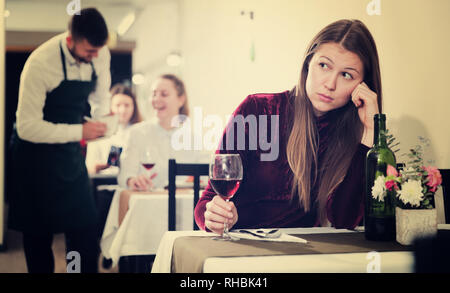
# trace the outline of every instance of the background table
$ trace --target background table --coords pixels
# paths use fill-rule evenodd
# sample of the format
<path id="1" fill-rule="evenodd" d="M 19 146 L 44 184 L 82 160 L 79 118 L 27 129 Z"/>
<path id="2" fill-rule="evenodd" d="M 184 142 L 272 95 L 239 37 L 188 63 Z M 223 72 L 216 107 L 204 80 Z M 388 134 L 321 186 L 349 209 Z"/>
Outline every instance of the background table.
<path id="1" fill-rule="evenodd" d="M 367 272 L 371 261 L 378 256 L 380 260 L 380 272 L 388 273 L 395 272 L 413 272 L 414 266 L 414 256 L 412 251 L 385 251 L 377 254 L 359 253 L 310 254 L 294 255 L 260 256 L 236 257 L 211 257 L 206 259 L 203 264 L 203 272 L 208 273 L 274 273 L 287 272 L 291 273 L 310 272 L 325 272 L 329 273 L 344 272 Z M 172 264 L 172 253 L 177 253 L 173 248 L 174 242 L 178 237 L 189 236 L 213 236 L 213 234 L 202 231 L 185 231 L 181 232 L 175 231 L 173 232 L 166 232 L 160 244 L 152 270 L 152 273 L 166 273 L 171 272 Z M 290 229 L 281 229 L 283 233 L 292 234 L 337 233 L 351 233 L 352 231 L 343 229 L 325 228 L 292 228 Z M 329 241 L 332 242 L 332 236 Z"/>
<path id="2" fill-rule="evenodd" d="M 97 204 L 99 203 L 98 192 L 99 187 L 101 186 L 105 189 L 113 190 L 118 188 L 117 181 L 117 173 L 100 173 L 96 174 L 90 174 L 89 177 L 91 181 L 92 185 L 94 198 Z"/>
<path id="3" fill-rule="evenodd" d="M 156 254 L 157 249 L 163 235 L 168 229 L 168 194 L 167 190 L 160 190 L 145 194 L 141 193 L 133 193 L 129 202 L 129 209 L 123 220 L 122 224 L 119 226 L 118 222 L 119 204 L 120 194 L 124 189 L 120 189 L 115 192 L 110 208 L 101 240 L 101 249 L 104 256 L 113 260 L 113 265 L 116 265 L 121 256 L 138 255 L 149 255 Z M 176 199 L 176 226 L 177 230 L 192 230 L 193 224 L 193 191 L 192 190 L 177 190 Z"/>

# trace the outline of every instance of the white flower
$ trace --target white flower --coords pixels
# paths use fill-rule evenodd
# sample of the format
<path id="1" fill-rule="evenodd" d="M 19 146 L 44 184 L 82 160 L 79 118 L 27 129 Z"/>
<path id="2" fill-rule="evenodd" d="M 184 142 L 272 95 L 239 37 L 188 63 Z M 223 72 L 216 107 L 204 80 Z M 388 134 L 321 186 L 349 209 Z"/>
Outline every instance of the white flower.
<path id="1" fill-rule="evenodd" d="M 414 180 L 408 180 L 402 184 L 401 190 L 398 191 L 398 197 L 406 204 L 410 203 L 409 204 L 414 207 L 415 206 L 420 206 L 420 202 L 423 200 L 422 185 L 420 181 Z"/>
<path id="2" fill-rule="evenodd" d="M 384 201 L 384 197 L 386 196 L 385 179 L 385 177 L 383 176 L 378 176 L 376 179 L 372 188 L 372 197 L 380 201 Z"/>
<path id="3" fill-rule="evenodd" d="M 407 169 L 401 171 L 402 177 L 406 180 L 413 178 L 418 175 L 417 171 L 413 168 L 412 167 L 408 167 Z"/>

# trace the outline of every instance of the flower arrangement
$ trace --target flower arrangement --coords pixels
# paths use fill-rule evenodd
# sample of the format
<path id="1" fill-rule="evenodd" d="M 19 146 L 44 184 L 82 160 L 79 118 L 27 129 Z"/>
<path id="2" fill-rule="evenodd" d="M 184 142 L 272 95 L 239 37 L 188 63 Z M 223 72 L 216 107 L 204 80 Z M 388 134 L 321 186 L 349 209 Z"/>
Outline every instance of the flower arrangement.
<path id="1" fill-rule="evenodd" d="M 418 145 L 405 155 L 409 158 L 404 170 L 398 172 L 394 166 L 388 165 L 387 168 L 386 177 L 380 175 L 376 180 L 372 190 L 372 196 L 382 202 L 388 192 L 394 192 L 397 199 L 397 206 L 403 209 L 430 209 L 434 208 L 434 195 L 438 188 L 442 183 L 442 177 L 438 169 L 432 166 L 424 166 L 423 161 L 423 146 Z M 429 141 L 419 136 L 420 142 L 428 144 Z"/>

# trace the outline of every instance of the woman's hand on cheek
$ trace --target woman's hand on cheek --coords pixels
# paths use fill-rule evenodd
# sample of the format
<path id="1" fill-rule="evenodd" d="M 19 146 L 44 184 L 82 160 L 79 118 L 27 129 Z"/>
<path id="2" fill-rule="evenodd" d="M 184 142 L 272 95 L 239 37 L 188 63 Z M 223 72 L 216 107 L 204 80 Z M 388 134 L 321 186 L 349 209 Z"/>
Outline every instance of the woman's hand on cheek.
<path id="1" fill-rule="evenodd" d="M 359 118 L 364 126 L 364 131 L 361 143 L 369 147 L 371 147 L 373 143 L 374 121 L 373 119 L 374 115 L 379 113 L 377 98 L 377 94 L 370 89 L 370 88 L 363 82 L 357 86 L 352 93 L 351 96 L 352 101 L 358 109 Z"/>

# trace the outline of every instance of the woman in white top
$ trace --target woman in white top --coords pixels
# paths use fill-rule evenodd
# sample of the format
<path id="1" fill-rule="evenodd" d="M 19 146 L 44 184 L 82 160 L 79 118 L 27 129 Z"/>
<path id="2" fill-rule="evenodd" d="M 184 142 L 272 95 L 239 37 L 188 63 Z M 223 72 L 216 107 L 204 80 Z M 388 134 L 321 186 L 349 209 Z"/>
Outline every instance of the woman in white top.
<path id="1" fill-rule="evenodd" d="M 202 161 L 202 152 L 188 148 L 182 147 L 176 142 L 184 130 L 192 138 L 189 127 L 184 127 L 183 122 L 189 114 L 186 91 L 183 82 L 177 77 L 171 74 L 167 74 L 159 77 L 153 85 L 151 103 L 156 112 L 155 118 L 133 126 L 130 130 L 127 142 L 123 150 L 121 157 L 121 166 L 118 178 L 118 182 L 121 187 L 137 191 L 145 191 L 151 188 L 162 188 L 168 185 L 168 160 L 173 159 L 181 163 L 197 163 Z M 155 166 L 148 172 L 143 166 L 144 163 L 151 163 Z M 145 153 L 148 153 L 148 158 L 144 157 Z"/>
<path id="2" fill-rule="evenodd" d="M 118 173 L 118 166 L 120 153 L 131 125 L 142 121 L 142 119 L 137 104 L 135 95 L 130 88 L 122 84 L 117 84 L 110 89 L 111 99 L 111 113 L 117 115 L 119 120 L 119 126 L 117 132 L 111 137 L 88 143 L 87 147 L 86 164 L 90 174 L 103 173 Z"/>

